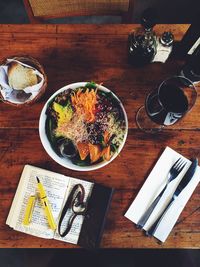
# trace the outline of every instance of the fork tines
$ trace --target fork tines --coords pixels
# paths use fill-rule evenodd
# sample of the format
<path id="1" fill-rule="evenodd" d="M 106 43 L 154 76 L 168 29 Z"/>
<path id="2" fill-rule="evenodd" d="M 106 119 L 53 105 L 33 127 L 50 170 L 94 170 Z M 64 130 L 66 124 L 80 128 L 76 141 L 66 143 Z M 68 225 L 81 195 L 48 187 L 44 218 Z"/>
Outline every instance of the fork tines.
<path id="1" fill-rule="evenodd" d="M 178 171 L 181 172 L 185 166 L 186 164 L 184 160 L 185 159 L 180 158 L 174 163 L 175 164 L 171 167 L 174 168 Z"/>

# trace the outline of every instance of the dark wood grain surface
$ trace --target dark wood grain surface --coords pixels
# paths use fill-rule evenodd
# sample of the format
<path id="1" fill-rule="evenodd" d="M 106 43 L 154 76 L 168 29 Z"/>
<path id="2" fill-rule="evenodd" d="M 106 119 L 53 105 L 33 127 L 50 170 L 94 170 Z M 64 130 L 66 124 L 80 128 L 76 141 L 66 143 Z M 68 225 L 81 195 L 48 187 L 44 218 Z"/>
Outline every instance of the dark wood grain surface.
<path id="1" fill-rule="evenodd" d="M 200 101 L 198 97 L 195 107 L 181 122 L 156 135 L 144 133 L 137 129 L 135 122 L 135 115 L 137 110 L 144 102 L 145 95 L 166 78 L 178 72 L 183 63 L 172 58 L 164 64 L 158 63 L 151 64 L 139 69 L 134 68 L 127 63 L 127 36 L 130 31 L 138 25 L 0 25 L 1 40 L 0 53 L 1 58 L 17 55 L 27 54 L 37 58 L 44 67 L 48 77 L 48 86 L 46 92 L 40 101 L 31 106 L 20 108 L 13 107 L 0 102 L 0 247 L 27 247 L 70 248 L 75 246 L 63 242 L 52 240 L 47 240 L 20 233 L 9 228 L 5 223 L 19 180 L 24 164 L 31 164 L 70 176 L 87 179 L 116 189 L 108 216 L 101 246 L 107 248 L 200 248 L 200 206 L 199 202 L 200 186 L 196 189 L 181 215 L 177 224 L 164 244 L 160 244 L 156 239 L 147 237 L 130 222 L 123 215 L 138 192 L 156 161 L 167 145 L 189 158 L 193 156 L 200 157 Z M 119 156 L 110 165 L 98 170 L 84 173 L 68 170 L 54 162 L 47 154 L 43 148 L 39 138 L 38 129 L 38 122 L 41 110 L 45 102 L 52 93 L 67 84 L 80 81 L 91 81 L 101 82 L 116 93 L 122 101 L 127 112 L 129 123 L 129 132 L 125 146 Z M 160 25 L 155 27 L 155 31 L 159 34 L 166 30 L 171 30 L 174 34 L 176 40 L 180 40 L 189 25 Z"/>

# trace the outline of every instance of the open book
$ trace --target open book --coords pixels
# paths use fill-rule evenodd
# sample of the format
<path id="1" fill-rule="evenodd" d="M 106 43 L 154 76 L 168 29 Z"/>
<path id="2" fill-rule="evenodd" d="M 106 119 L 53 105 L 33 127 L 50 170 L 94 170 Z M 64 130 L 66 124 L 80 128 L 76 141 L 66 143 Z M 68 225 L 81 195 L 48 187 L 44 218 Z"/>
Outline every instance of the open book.
<path id="1" fill-rule="evenodd" d="M 106 215 L 113 191 L 113 189 L 99 185 L 98 184 L 66 176 L 53 172 L 29 165 L 25 165 L 20 180 L 6 223 L 15 230 L 39 237 L 43 238 L 60 240 L 89 248 L 93 248 L 99 245 Z M 36 175 L 40 179 L 46 192 L 48 200 L 52 210 L 52 214 L 57 225 L 64 205 L 73 187 L 77 184 L 81 184 L 85 190 L 84 202 L 87 203 L 86 215 L 78 215 L 75 219 L 69 232 L 65 237 L 60 237 L 57 228 L 55 231 L 50 228 L 42 206 L 40 200 L 36 200 L 32 216 L 31 224 L 24 226 L 23 221 L 29 197 L 36 194 L 37 190 L 37 184 Z M 72 215 L 73 211 L 69 209 L 66 214 L 65 218 L 66 222 Z"/>

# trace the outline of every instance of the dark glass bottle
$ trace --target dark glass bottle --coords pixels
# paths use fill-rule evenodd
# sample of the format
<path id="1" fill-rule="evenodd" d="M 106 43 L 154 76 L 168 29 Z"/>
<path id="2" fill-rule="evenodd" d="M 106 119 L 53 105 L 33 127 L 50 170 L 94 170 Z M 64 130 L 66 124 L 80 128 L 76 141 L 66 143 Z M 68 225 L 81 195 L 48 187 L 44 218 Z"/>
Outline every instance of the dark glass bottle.
<path id="1" fill-rule="evenodd" d="M 189 79 L 190 80 L 194 83 L 196 83 L 200 82 L 200 44 L 195 50 L 192 55 L 189 56 L 186 62 L 181 71 L 181 75 Z"/>
<path id="2" fill-rule="evenodd" d="M 175 57 L 182 59 L 186 59 L 191 56 L 198 45 L 200 44 L 200 26 L 199 28 L 200 22 L 200 14 L 198 10 L 197 9 L 197 14 L 195 15 L 191 18 L 191 22 L 192 22 L 188 29 L 183 36 L 183 38 L 178 42 L 176 42 L 176 44 L 173 50 L 173 53 Z"/>
<path id="3" fill-rule="evenodd" d="M 190 26 L 184 35 L 182 39 L 177 45 L 175 53 L 181 58 L 185 58 L 192 54 L 195 49 L 200 42 L 200 29 L 199 25 L 200 21 L 200 15 L 199 13 L 198 20 L 196 18 L 194 21 Z"/>
<path id="4" fill-rule="evenodd" d="M 135 31 L 134 31 L 129 34 L 128 41 L 128 55 L 129 63 L 136 66 L 142 66 L 146 64 L 151 62 L 154 57 L 156 53 L 156 37 L 153 31 L 153 27 L 155 24 L 155 11 L 151 9 L 146 9 L 143 13 L 141 20 L 141 24 L 142 26 Z"/>

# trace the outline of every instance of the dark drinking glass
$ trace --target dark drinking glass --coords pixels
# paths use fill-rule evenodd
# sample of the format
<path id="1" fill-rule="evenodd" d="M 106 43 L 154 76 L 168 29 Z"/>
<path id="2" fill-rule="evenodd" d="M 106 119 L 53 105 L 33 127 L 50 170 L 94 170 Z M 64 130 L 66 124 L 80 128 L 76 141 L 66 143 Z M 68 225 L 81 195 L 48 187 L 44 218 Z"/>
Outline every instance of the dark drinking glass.
<path id="1" fill-rule="evenodd" d="M 137 32 L 136 33 L 135 35 L 130 33 L 128 41 L 129 45 L 129 63 L 136 66 L 142 66 L 152 61 L 155 55 L 156 51 L 156 42 L 155 42 L 153 34 L 150 32 L 146 31 L 145 35 L 143 35 Z"/>
<path id="2" fill-rule="evenodd" d="M 192 82 L 188 79 L 184 77 L 180 76 L 175 76 L 162 82 L 160 86 L 155 90 L 150 93 L 146 98 L 145 102 L 145 106 L 142 106 L 138 111 L 136 117 L 136 121 L 139 128 L 145 131 L 150 132 L 156 132 L 161 130 L 165 126 L 173 125 L 183 117 L 193 106 L 195 102 L 197 97 L 197 93 L 195 88 Z"/>

